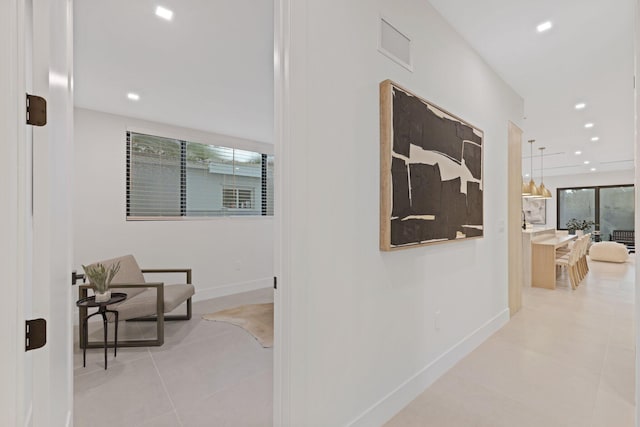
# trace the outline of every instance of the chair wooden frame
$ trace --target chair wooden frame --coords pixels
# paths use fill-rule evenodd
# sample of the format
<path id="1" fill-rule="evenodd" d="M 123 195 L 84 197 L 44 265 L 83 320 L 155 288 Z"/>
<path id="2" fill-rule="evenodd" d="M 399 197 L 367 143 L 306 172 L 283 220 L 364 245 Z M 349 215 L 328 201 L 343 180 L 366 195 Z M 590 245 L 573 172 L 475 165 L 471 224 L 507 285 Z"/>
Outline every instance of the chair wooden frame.
<path id="1" fill-rule="evenodd" d="M 567 267 L 571 286 L 574 291 L 578 287 L 589 271 L 586 255 L 590 239 L 590 233 L 579 238 L 574 244 L 571 250 L 566 254 L 560 257 L 556 258 L 556 266 Z"/>
<path id="2" fill-rule="evenodd" d="M 139 318 L 126 319 L 129 321 L 156 321 L 156 339 L 130 340 L 118 341 L 118 347 L 132 347 L 161 346 L 164 342 L 164 324 L 165 320 L 169 321 L 178 320 L 189 320 L 192 316 L 192 299 L 190 296 L 186 301 L 186 314 L 165 316 L 164 311 L 164 282 L 151 282 L 147 283 L 127 284 L 113 283 L 113 288 L 156 288 L 156 315 Z M 80 307 L 79 312 L 79 326 L 80 348 L 104 348 L 104 341 L 89 341 L 85 342 L 84 335 L 83 319 L 87 316 L 87 307 Z M 191 285 L 191 277 L 192 273 L 191 269 L 141 269 L 142 273 L 186 273 L 186 283 Z M 88 296 L 88 289 L 94 289 L 90 284 L 83 284 L 79 286 L 79 294 L 80 298 L 84 298 Z M 116 344 L 112 341 L 107 341 L 107 348 L 113 348 Z"/>

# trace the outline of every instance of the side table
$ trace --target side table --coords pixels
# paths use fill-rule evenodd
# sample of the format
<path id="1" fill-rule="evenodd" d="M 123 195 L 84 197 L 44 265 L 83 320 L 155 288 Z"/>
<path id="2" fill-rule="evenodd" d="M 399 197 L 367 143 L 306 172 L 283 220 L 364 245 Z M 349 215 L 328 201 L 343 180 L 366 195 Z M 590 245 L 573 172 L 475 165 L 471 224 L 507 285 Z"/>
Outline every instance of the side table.
<path id="1" fill-rule="evenodd" d="M 115 317 L 114 351 L 114 357 L 117 357 L 117 344 L 118 322 L 118 311 L 106 309 L 109 305 L 124 301 L 127 297 L 127 293 L 121 293 L 113 292 L 109 301 L 99 302 L 95 302 L 95 296 L 80 299 L 75 303 L 79 307 L 83 307 L 87 308 L 98 307 L 98 311 L 85 317 L 82 321 L 83 323 L 84 337 L 82 337 L 83 346 L 83 367 L 86 367 L 86 350 L 88 339 L 88 319 L 96 315 L 100 314 L 103 320 L 104 342 L 104 351 L 105 371 L 107 368 L 107 337 L 108 325 L 106 313 L 113 313 Z"/>

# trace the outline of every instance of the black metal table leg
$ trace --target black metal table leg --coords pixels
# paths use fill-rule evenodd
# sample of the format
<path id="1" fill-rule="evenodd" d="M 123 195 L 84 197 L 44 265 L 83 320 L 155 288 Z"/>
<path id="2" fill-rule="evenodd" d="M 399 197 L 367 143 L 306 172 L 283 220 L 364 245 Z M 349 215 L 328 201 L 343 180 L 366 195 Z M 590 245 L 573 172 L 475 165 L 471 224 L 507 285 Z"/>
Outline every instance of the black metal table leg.
<path id="1" fill-rule="evenodd" d="M 103 318 L 104 339 L 104 353 L 105 371 L 107 368 L 107 342 L 108 328 L 108 324 L 106 315 L 105 311 L 103 311 L 101 306 L 101 308 L 100 312 Z"/>
<path id="2" fill-rule="evenodd" d="M 112 293 L 110 300 L 97 302 L 95 300 L 95 296 L 81 298 L 75 303 L 81 310 L 85 310 L 80 312 L 85 315 L 80 324 L 83 330 L 80 337 L 80 345 L 83 350 L 83 367 L 86 367 L 86 350 L 89 345 L 88 338 L 88 322 L 90 318 L 98 314 L 102 316 L 103 324 L 103 331 L 104 337 L 103 341 L 105 369 L 106 371 L 108 367 L 108 325 L 107 312 L 114 314 L 115 318 L 114 353 L 115 358 L 117 355 L 117 344 L 118 330 L 119 314 L 117 310 L 108 310 L 107 307 L 112 304 L 116 304 L 125 300 L 127 297 L 127 293 Z M 86 316 L 86 310 L 86 308 L 98 307 L 98 311 Z"/>
<path id="3" fill-rule="evenodd" d="M 83 367 L 86 367 L 86 352 L 88 340 L 88 319 L 96 315 L 100 314 L 100 312 L 99 311 L 86 316 L 83 322 L 84 324 L 84 331 L 83 335 L 84 335 L 83 357 Z"/>
<path id="4" fill-rule="evenodd" d="M 117 355 L 117 349 L 118 333 L 118 329 L 119 315 L 118 311 L 114 310 L 105 310 L 106 312 L 113 313 L 115 318 L 115 322 L 114 341 L 114 359 Z"/>
<path id="5" fill-rule="evenodd" d="M 84 342 L 82 348 L 83 346 L 83 367 L 86 367 L 86 354 L 88 338 L 88 316 L 83 319 L 83 340 Z"/>

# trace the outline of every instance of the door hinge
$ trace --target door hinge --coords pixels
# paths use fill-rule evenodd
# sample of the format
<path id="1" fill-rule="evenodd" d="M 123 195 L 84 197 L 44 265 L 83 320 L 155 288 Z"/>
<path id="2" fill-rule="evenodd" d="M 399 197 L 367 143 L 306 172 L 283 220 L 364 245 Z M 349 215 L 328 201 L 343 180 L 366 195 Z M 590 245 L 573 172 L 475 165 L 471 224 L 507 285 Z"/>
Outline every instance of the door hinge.
<path id="1" fill-rule="evenodd" d="M 277 289 L 277 277 L 273 276 L 275 277 L 272 279 L 274 279 L 273 283 L 274 289 Z"/>
<path id="2" fill-rule="evenodd" d="M 46 100 L 43 98 L 38 96 L 27 94 L 26 97 L 26 123 L 29 125 L 38 126 L 42 126 L 46 125 L 47 121 L 47 111 Z"/>
<path id="3" fill-rule="evenodd" d="M 46 343 L 46 320 L 41 318 L 38 319 L 26 320 L 25 351 L 29 351 L 43 347 Z"/>

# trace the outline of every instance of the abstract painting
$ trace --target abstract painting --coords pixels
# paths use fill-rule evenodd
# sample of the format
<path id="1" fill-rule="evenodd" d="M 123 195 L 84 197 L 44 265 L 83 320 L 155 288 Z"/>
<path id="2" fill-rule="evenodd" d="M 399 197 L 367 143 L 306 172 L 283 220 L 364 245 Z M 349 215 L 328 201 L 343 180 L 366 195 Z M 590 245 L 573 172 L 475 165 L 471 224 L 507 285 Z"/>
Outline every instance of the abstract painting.
<path id="1" fill-rule="evenodd" d="M 384 251 L 482 237 L 483 231 L 483 132 L 474 126 L 419 97 L 389 80 L 380 83 L 381 169 L 380 237 L 380 249 Z"/>
<path id="2" fill-rule="evenodd" d="M 523 198 L 523 210 L 526 222 L 533 224 L 546 224 L 546 199 L 527 198 Z"/>

